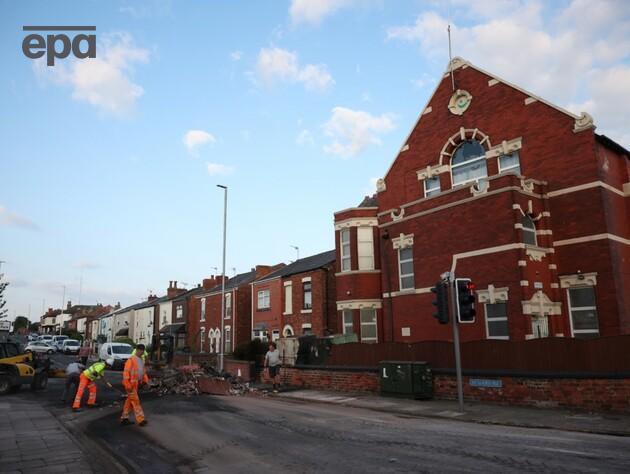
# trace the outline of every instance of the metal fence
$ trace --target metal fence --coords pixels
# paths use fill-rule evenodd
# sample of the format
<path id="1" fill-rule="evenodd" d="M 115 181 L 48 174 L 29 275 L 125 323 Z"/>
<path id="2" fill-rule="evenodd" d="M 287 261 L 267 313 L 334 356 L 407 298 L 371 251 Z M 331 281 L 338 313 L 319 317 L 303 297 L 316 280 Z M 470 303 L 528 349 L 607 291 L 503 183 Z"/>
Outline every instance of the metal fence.
<path id="1" fill-rule="evenodd" d="M 630 335 L 587 339 L 553 338 L 536 339 L 527 341 L 510 341 L 488 340 L 461 343 L 462 369 L 469 370 L 543 372 L 555 372 L 626 373 L 630 373 Z M 450 369 L 455 367 L 452 342 L 440 341 L 425 341 L 411 344 L 401 343 L 385 343 L 371 344 L 351 343 L 331 346 L 327 357 L 318 363 L 326 366 L 355 367 L 377 367 L 379 362 L 385 360 L 426 361 L 434 368 Z"/>

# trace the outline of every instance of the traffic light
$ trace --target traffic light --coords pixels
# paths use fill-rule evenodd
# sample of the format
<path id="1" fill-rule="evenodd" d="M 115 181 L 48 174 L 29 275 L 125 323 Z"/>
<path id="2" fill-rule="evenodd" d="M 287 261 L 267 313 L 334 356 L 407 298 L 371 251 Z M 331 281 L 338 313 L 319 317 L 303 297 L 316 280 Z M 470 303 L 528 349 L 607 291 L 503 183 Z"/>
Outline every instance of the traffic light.
<path id="1" fill-rule="evenodd" d="M 448 297 L 448 284 L 441 281 L 435 284 L 435 287 L 431 288 L 431 292 L 432 292 L 436 295 L 436 299 L 431 303 L 437 307 L 437 312 L 433 313 L 433 316 L 442 324 L 448 324 L 449 320 Z"/>
<path id="2" fill-rule="evenodd" d="M 474 296 L 475 284 L 468 278 L 457 278 L 455 281 L 456 296 L 458 321 L 461 323 L 474 323 L 475 319 L 476 311 L 474 307 L 475 298 Z"/>

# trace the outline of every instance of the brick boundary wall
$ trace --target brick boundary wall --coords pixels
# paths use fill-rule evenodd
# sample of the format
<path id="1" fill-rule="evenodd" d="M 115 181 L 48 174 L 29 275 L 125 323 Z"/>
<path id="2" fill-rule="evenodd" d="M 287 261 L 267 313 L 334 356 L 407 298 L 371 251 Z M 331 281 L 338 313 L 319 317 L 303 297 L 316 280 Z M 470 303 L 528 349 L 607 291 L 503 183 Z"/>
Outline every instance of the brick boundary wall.
<path id="1" fill-rule="evenodd" d="M 463 376 L 465 400 L 510 405 L 532 406 L 550 408 L 556 407 L 568 409 L 630 413 L 630 378 L 546 378 L 539 375 L 534 377 L 520 376 Z M 380 389 L 378 373 L 375 369 L 319 368 L 298 368 L 288 367 L 281 370 L 281 383 L 294 387 L 354 393 L 378 393 Z M 456 399 L 456 379 L 454 375 L 446 374 L 434 374 L 434 398 L 439 399 Z M 502 381 L 502 388 L 471 387 L 469 383 L 469 378 L 489 378 Z M 263 372 L 262 380 L 268 382 L 267 373 Z"/>

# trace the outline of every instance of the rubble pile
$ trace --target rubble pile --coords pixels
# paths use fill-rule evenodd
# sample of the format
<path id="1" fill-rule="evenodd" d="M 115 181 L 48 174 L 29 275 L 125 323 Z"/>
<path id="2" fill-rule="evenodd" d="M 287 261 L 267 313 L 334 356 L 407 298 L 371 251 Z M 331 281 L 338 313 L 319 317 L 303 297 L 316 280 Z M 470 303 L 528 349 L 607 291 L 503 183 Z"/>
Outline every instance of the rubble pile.
<path id="1" fill-rule="evenodd" d="M 226 372 L 220 373 L 209 364 L 204 363 L 200 366 L 196 364 L 171 368 L 165 368 L 151 378 L 151 389 L 160 396 L 170 394 L 190 396 L 198 395 L 203 393 L 227 395 L 242 395 L 253 390 L 249 383 L 244 381 L 241 377 L 236 377 Z"/>

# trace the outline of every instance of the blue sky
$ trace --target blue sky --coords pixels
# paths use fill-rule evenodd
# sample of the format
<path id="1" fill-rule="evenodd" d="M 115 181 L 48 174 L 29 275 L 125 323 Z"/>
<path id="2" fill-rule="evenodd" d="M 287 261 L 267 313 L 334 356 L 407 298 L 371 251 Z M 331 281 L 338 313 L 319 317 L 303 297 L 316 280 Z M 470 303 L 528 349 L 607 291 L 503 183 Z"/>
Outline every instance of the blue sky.
<path id="1" fill-rule="evenodd" d="M 499 0 L 434 2 L 353 0 L 242 2 L 124 1 L 0 2 L 0 201 L 0 258 L 5 276 L 11 283 L 7 293 L 9 314 L 40 316 L 42 306 L 60 306 L 65 285 L 67 299 L 78 302 L 80 277 L 83 281 L 81 303 L 135 303 L 152 291 L 163 295 L 170 279 L 194 286 L 221 266 L 222 192 L 215 184 L 229 185 L 228 275 L 256 266 L 295 259 L 294 244 L 304 256 L 333 248 L 333 212 L 358 204 L 387 169 L 448 63 L 446 24 L 451 19 L 455 53 L 574 112 L 589 111 L 600 131 L 630 147 L 630 113 L 617 105 L 630 95 L 630 9 L 627 2 L 564 1 L 551 3 Z M 58 60 L 53 68 L 22 55 L 23 25 L 97 25 L 97 60 Z"/>

